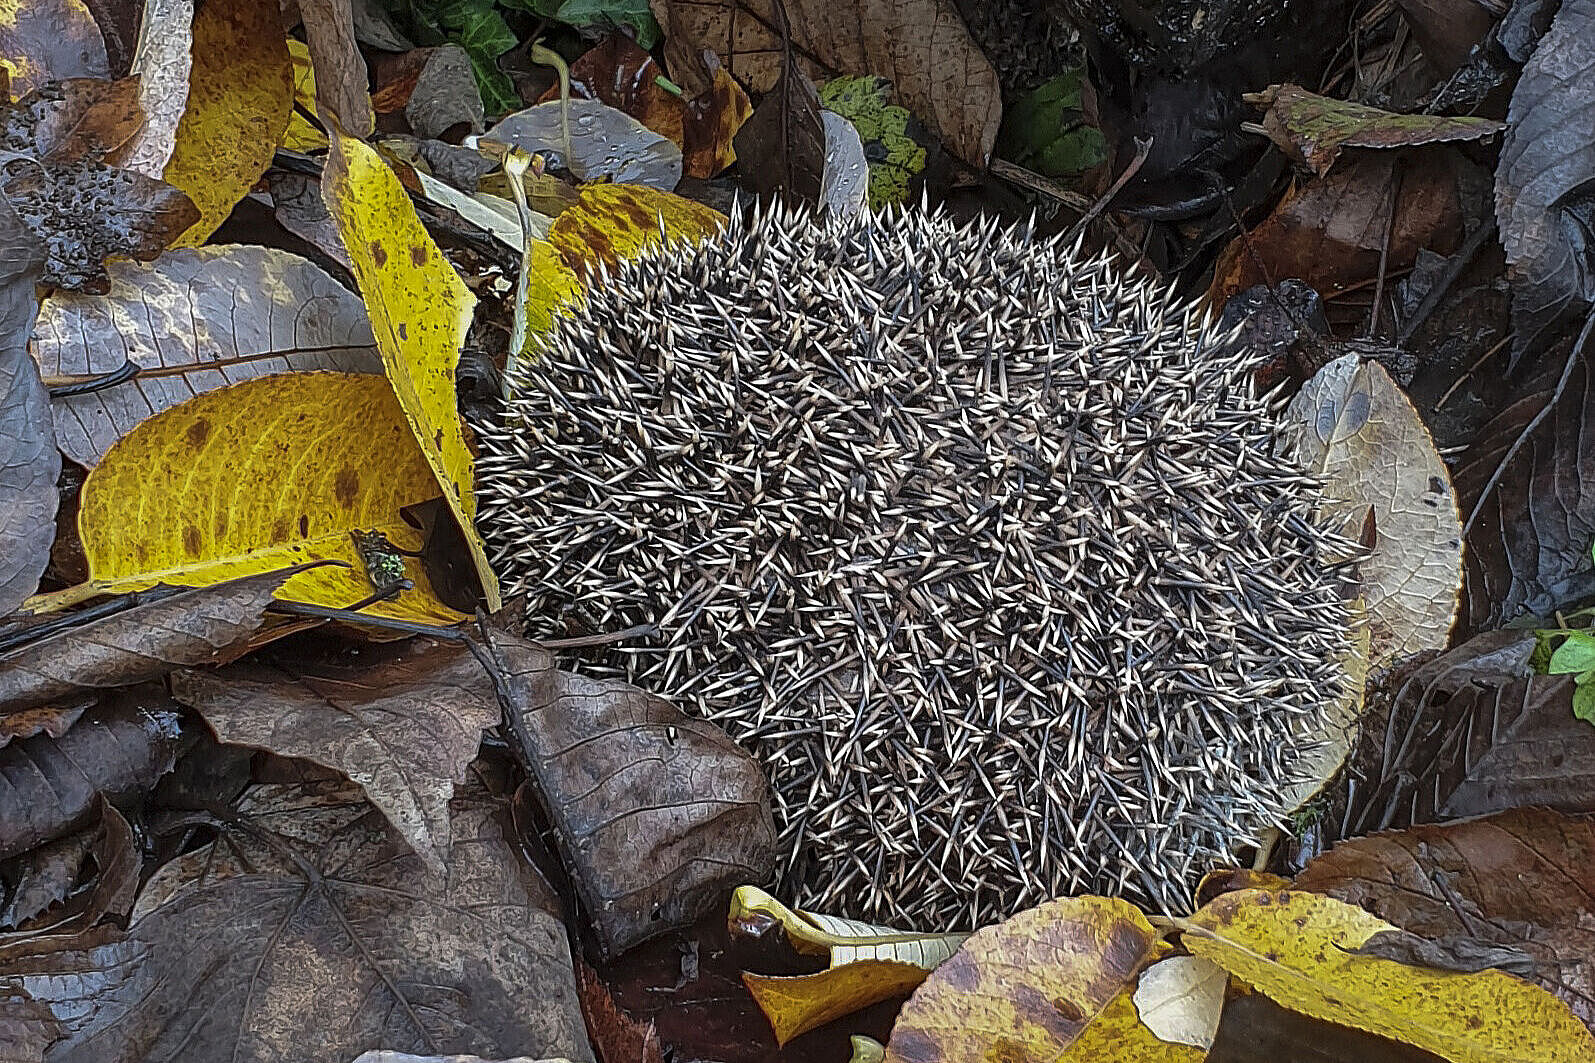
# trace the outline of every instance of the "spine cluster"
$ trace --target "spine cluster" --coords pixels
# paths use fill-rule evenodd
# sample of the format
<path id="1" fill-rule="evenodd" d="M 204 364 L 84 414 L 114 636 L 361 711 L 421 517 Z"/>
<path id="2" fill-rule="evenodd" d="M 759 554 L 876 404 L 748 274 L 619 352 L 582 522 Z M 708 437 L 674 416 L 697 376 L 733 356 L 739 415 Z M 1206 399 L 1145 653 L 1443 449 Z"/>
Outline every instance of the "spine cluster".
<path id="1" fill-rule="evenodd" d="M 525 594 L 532 631 L 545 637 L 656 624 L 657 638 L 614 649 L 598 663 L 721 724 L 765 764 L 785 848 L 783 885 L 797 904 L 859 917 L 937 927 L 978 924 L 1056 895 L 1086 890 L 1124 894 L 1173 910 L 1187 904 L 1197 874 L 1288 814 L 1287 793 L 1322 740 L 1326 706 L 1341 695 L 1349 619 L 1329 557 L 1348 553 L 1311 520 L 1315 486 L 1274 448 L 1278 406 L 1250 386 L 1251 353 L 1227 342 L 1157 283 L 991 220 L 963 226 L 925 210 L 836 223 L 778 211 L 732 225 L 718 240 L 630 261 L 557 328 L 497 419 L 482 427 L 481 519 L 507 590 Z"/>

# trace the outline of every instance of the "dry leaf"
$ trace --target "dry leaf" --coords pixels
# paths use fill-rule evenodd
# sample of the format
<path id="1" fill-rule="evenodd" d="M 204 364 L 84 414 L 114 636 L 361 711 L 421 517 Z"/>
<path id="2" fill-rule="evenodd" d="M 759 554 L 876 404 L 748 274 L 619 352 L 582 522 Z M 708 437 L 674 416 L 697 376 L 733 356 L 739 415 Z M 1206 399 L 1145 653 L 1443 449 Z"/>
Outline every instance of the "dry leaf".
<path id="1" fill-rule="evenodd" d="M 872 74 L 886 77 L 896 85 L 901 103 L 932 127 L 952 152 L 977 169 L 984 169 L 993 147 L 1001 115 L 1000 89 L 996 72 L 973 40 L 952 0 L 785 0 L 783 6 L 794 52 L 807 73 L 818 82 L 843 74 Z M 674 79 L 695 94 L 711 86 L 698 58 L 704 49 L 718 53 L 736 79 L 759 95 L 771 91 L 779 76 L 785 50 L 781 37 L 782 20 L 771 0 L 652 0 L 650 5 L 664 32 L 666 57 Z"/>
<path id="2" fill-rule="evenodd" d="M 207 0 L 195 15 L 187 107 L 176 130 L 174 146 L 163 175 L 165 180 L 186 193 L 200 211 L 200 218 L 173 245 L 196 247 L 211 235 L 265 171 L 286 128 L 293 102 L 292 68 L 276 7 L 253 0 Z"/>
<path id="3" fill-rule="evenodd" d="M 1353 954 L 1374 934 L 1394 927 L 1354 906 L 1309 892 L 1244 890 L 1223 895 L 1180 923 L 1184 945 L 1292 1010 L 1394 1039 L 1459 1063 L 1511 1060 L 1521 1063 L 1575 1063 L 1593 1058 L 1595 1037 L 1572 1015 L 1565 1004 L 1543 990 L 1495 970 L 1469 974 L 1436 971 Z"/>
<path id="4" fill-rule="evenodd" d="M 475 523 L 476 506 L 474 460 L 465 442 L 457 407 L 456 370 L 462 345 L 471 324 L 476 300 L 426 231 L 397 176 L 366 143 L 337 133 L 324 175 L 322 193 L 350 256 L 392 390 L 419 447 L 465 537 L 488 608 L 495 611 L 501 606 L 496 578 L 487 562 Z"/>
<path id="5" fill-rule="evenodd" d="M 152 178 L 161 178 L 174 149 L 179 124 L 187 105 L 192 59 L 194 0 L 146 0 L 143 6 L 142 22 L 132 73 L 138 78 L 138 104 L 146 120 L 119 164 L 125 168 Z"/>
<path id="6" fill-rule="evenodd" d="M 39 579 L 48 565 L 54 539 L 60 457 L 51 441 L 53 426 L 49 400 L 36 364 L 24 346 L 37 310 L 35 283 L 43 275 L 43 249 L 33 242 L 9 205 L 0 199 L 0 511 L 7 515 L 0 522 L 0 616 L 12 611 L 37 589 Z"/>
<path id="7" fill-rule="evenodd" d="M 444 873 L 450 850 L 448 803 L 480 746 L 482 731 L 499 723 L 501 710 L 483 666 L 460 643 L 428 644 L 421 642 L 399 659 L 364 668 L 307 670 L 289 662 L 279 666 L 243 661 L 217 671 L 186 670 L 171 677 L 173 696 L 201 714 L 223 742 L 257 748 L 330 767 L 351 778 L 434 872 Z"/>
<path id="8" fill-rule="evenodd" d="M 111 445 L 144 419 L 198 393 L 246 379 L 291 370 L 327 369 L 373 373 L 382 371 L 363 303 L 313 263 L 279 249 L 223 244 L 165 254 L 149 265 L 122 261 L 108 263 L 111 291 L 102 297 L 60 292 L 44 300 L 33 336 L 33 351 L 46 377 L 111 373 L 130 359 L 144 370 L 138 378 L 116 387 L 60 400 L 55 404 L 56 440 L 64 454 L 91 468 Z"/>
<path id="9" fill-rule="evenodd" d="M 10 92 L 14 96 L 23 96 L 50 81 L 71 78 L 109 78 L 110 70 L 103 37 L 88 7 L 80 0 L 0 0 L 0 63 L 9 73 Z"/>
<path id="10" fill-rule="evenodd" d="M 1462 577 L 1462 534 L 1455 495 L 1447 469 L 1417 411 L 1381 365 L 1352 354 L 1329 363 L 1307 382 L 1289 406 L 1290 437 L 1300 463 L 1325 483 L 1318 510 L 1320 517 L 1348 538 L 1372 547 L 1358 567 L 1372 640 L 1372 665 L 1378 667 L 1425 650 L 1444 648 L 1457 613 Z"/>
<path id="11" fill-rule="evenodd" d="M 1211 1048 L 1218 1029 L 1228 982 L 1227 974 L 1214 964 L 1193 956 L 1172 956 L 1154 964 L 1142 973 L 1132 999 L 1139 1018 L 1160 1040 L 1194 1047 L 1205 1051 Z"/>

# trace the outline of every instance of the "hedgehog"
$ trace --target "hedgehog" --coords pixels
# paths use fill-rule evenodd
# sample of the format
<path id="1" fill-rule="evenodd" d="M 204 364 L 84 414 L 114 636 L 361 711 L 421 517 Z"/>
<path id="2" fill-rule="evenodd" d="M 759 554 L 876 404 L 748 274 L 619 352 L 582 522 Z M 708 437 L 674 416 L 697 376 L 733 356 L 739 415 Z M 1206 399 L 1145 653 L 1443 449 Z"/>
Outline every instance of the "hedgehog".
<path id="1" fill-rule="evenodd" d="M 1283 452 L 1281 396 L 1253 385 L 1257 355 L 1161 282 L 1022 223 L 957 219 L 924 205 L 847 220 L 778 206 L 738 216 L 708 242 L 657 247 L 607 273 L 508 382 L 506 402 L 480 424 L 479 517 L 493 563 L 538 638 L 648 627 L 648 638 L 609 646 L 577 667 L 631 680 L 722 726 L 767 769 L 780 836 L 779 887 L 800 906 L 873 921 L 942 928 L 977 926 L 1053 897 L 1085 891 L 1126 897 L 1167 912 L 1187 909 L 1198 874 L 1243 852 L 1290 813 L 1348 683 L 1344 666 L 1355 624 L 1347 593 L 1356 546 L 1314 519 L 1319 484 Z"/>

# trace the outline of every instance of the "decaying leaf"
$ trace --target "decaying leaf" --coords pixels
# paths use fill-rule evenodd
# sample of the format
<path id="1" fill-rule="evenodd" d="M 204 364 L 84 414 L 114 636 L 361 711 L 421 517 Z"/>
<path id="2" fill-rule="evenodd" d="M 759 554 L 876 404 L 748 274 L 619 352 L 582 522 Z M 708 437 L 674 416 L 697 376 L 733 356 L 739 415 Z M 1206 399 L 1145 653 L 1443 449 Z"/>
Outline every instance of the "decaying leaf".
<path id="1" fill-rule="evenodd" d="M 1143 1058 L 1134 1052 L 1158 1044 L 1143 1026 L 1139 1040 L 1115 1019 L 1126 1012 L 1137 1027 L 1128 994 L 1142 968 L 1168 950 L 1141 912 L 1123 900 L 1084 896 L 1051 901 L 975 933 L 952 958 L 938 966 L 904 1006 L 887 1047 L 887 1063 L 934 1063 L 978 1059 L 1056 1059 L 1067 1049 L 1090 1054 L 1078 1046 L 1083 1037 L 1101 1038 L 1106 1031 L 1087 1032 L 1103 1016 L 1114 1018 L 1110 1035 L 1124 1058 Z M 1120 1007 L 1107 1012 L 1116 999 Z"/>
<path id="2" fill-rule="evenodd" d="M 89 711 L 60 739 L 41 734 L 0 748 L 0 860 L 26 851 L 39 844 L 63 836 L 89 822 L 100 794 L 113 800 L 143 793 L 174 765 L 182 740 L 180 708 L 163 694 L 141 686 L 120 691 Z"/>
<path id="3" fill-rule="evenodd" d="M 335 134 L 321 190 L 349 253 L 387 374 L 402 413 L 465 538 L 489 610 L 501 607 L 496 578 L 489 566 L 475 524 L 476 505 L 474 459 L 465 442 L 457 407 L 455 374 L 461 347 L 470 327 L 476 300 L 422 225 L 398 177 L 368 145 L 347 135 Z"/>
<path id="4" fill-rule="evenodd" d="M 1139 1018 L 1160 1040 L 1194 1047 L 1205 1051 L 1211 1047 L 1218 1029 L 1228 981 L 1226 973 L 1214 964 L 1195 956 L 1171 956 L 1152 965 L 1142 974 L 1132 998 Z"/>
<path id="5" fill-rule="evenodd" d="M 664 31 L 666 57 L 675 80 L 695 94 L 711 84 L 698 57 L 705 48 L 722 55 L 736 79 L 758 94 L 768 93 L 779 77 L 784 54 L 782 31 L 790 35 L 792 49 L 810 76 L 818 81 L 840 74 L 882 75 L 897 85 L 902 103 L 933 127 L 950 150 L 976 169 L 983 169 L 992 151 L 1001 115 L 1000 88 L 995 70 L 971 37 L 952 0 L 785 0 L 779 15 L 772 0 L 651 0 L 651 6 Z"/>
<path id="6" fill-rule="evenodd" d="M 0 522 L 0 616 L 15 610 L 35 589 L 49 562 L 54 537 L 60 457 L 52 443 L 53 426 L 48 395 L 24 343 L 37 313 L 35 283 L 43 273 L 43 250 L 29 237 L 11 207 L 0 199 L 0 511 L 6 515 Z"/>
<path id="7" fill-rule="evenodd" d="M 352 5 L 350 0 L 300 0 L 299 9 L 304 21 L 309 54 L 315 73 L 314 84 L 316 111 L 324 126 L 331 123 L 344 133 L 357 138 L 369 136 L 373 127 L 373 111 L 367 88 L 368 78 L 366 66 L 358 48 L 354 33 L 357 17 L 351 12 L 351 7 L 365 8 L 364 4 Z"/>
<path id="8" fill-rule="evenodd" d="M 495 1059 L 519 1055 L 592 1063 L 573 986 L 566 935 L 541 885 L 528 878 L 501 833 L 496 805 L 478 787 L 451 802 L 455 842 L 447 878 L 433 877 L 349 784 L 255 788 L 218 842 L 166 864 L 145 888 L 125 933 L 103 928 L 94 936 L 0 948 L 0 1010 L 23 1000 L 43 1004 L 65 1040 L 52 1048 L 51 1058 L 62 1063 L 98 1063 L 109 1058 L 227 1060 L 256 1063 L 288 1059 L 342 1063 L 377 1048 L 433 1054 L 474 1051 Z"/>
<path id="9" fill-rule="evenodd" d="M 110 70 L 103 37 L 87 5 L 81 0 L 0 0 L 0 64 L 8 73 L 11 93 L 16 96 L 24 95 L 50 81 L 71 78 L 108 78 Z"/>
<path id="10" fill-rule="evenodd" d="M 151 263 L 109 262 L 110 292 L 99 296 L 59 292 L 44 300 L 34 332 L 33 351 L 46 377 L 108 374 L 132 360 L 143 372 L 126 384 L 60 400 L 55 405 L 56 440 L 64 454 L 91 468 L 109 447 L 141 421 L 200 392 L 260 376 L 292 370 L 328 369 L 371 373 L 382 371 L 363 303 L 313 263 L 285 251 L 264 247 L 225 245 L 170 252 Z"/>
<path id="11" fill-rule="evenodd" d="M 141 878 L 142 855 L 129 822 L 102 796 L 95 802 L 99 823 L 30 851 L 22 860 L 17 885 L 0 916 L 0 929 L 29 922 L 28 933 L 46 932 L 56 935 L 83 932 L 110 916 L 121 920 L 131 910 Z M 73 890 L 85 867 L 92 860 L 93 882 L 81 889 Z"/>
<path id="12" fill-rule="evenodd" d="M 802 953 L 827 955 L 830 965 L 824 972 L 781 977 L 743 971 L 742 980 L 768 1019 L 779 1044 L 857 1010 L 907 993 L 922 983 L 929 972 L 952 955 L 970 935 L 915 933 L 814 913 L 791 910 L 758 887 L 742 885 L 733 894 L 729 922 L 733 933 L 760 935 L 771 920 L 777 923 L 791 945 Z"/>
<path id="13" fill-rule="evenodd" d="M 292 570 L 277 570 L 193 590 L 184 590 L 87 623 L 65 628 L 0 655 L 0 715 L 72 701 L 86 692 L 125 686 L 162 676 L 176 667 L 219 663 L 232 659 L 259 628 L 274 592 L 292 575 Z"/>
<path id="14" fill-rule="evenodd" d="M 1530 970 L 1513 970 L 1561 997 L 1581 1020 L 1595 1027 L 1595 930 L 1585 917 L 1595 888 L 1595 817 L 1563 815 L 1546 809 L 1520 808 L 1480 819 L 1388 832 L 1344 842 L 1313 860 L 1296 881 L 1295 888 L 1321 893 L 1369 910 L 1406 931 L 1440 943 L 1462 939 L 1516 953 L 1529 959 Z"/>
<path id="15" fill-rule="evenodd" d="M 163 178 L 187 194 L 200 211 L 200 217 L 174 244 L 192 248 L 206 241 L 267 168 L 285 130 L 293 104 L 292 66 L 285 44 L 278 10 L 254 0 L 207 0 L 195 13 L 188 97 Z"/>
<path id="16" fill-rule="evenodd" d="M 1322 479 L 1325 489 L 1318 513 L 1348 538 L 1372 548 L 1358 566 L 1372 639 L 1372 664 L 1380 667 L 1398 658 L 1446 646 L 1461 592 L 1462 541 L 1460 519 L 1448 472 L 1416 410 L 1381 365 L 1352 354 L 1328 364 L 1306 383 L 1289 407 L 1293 443 L 1303 466 Z"/>
<path id="17" fill-rule="evenodd" d="M 603 180 L 673 191 L 682 176 L 683 164 L 681 148 L 626 113 L 597 100 L 573 98 L 566 105 L 557 100 L 539 104 L 505 117 L 485 134 L 484 138 L 532 154 L 541 154 L 585 181 Z"/>
<path id="18" fill-rule="evenodd" d="M 1496 214 L 1513 291 L 1512 310 L 1514 360 L 1539 346 L 1548 330 L 1566 315 L 1579 313 L 1595 299 L 1595 278 L 1588 260 L 1588 215 L 1580 205 L 1595 174 L 1595 0 L 1564 0 L 1549 30 L 1525 64 L 1512 96 L 1507 131 L 1496 173 Z"/>
<path id="19" fill-rule="evenodd" d="M 459 643 L 420 644 L 402 658 L 368 668 L 319 671 L 242 661 L 217 671 L 186 670 L 171 677 L 174 696 L 200 713 L 223 742 L 253 747 L 335 768 L 361 786 L 367 800 L 377 807 L 430 868 L 442 875 L 450 852 L 448 803 L 480 746 L 482 730 L 498 724 L 502 712 L 481 664 Z"/>
<path id="20" fill-rule="evenodd" d="M 1436 1054 L 1455 1063 L 1508 1059 L 1525 1063 L 1573 1063 L 1595 1054 L 1595 1038 L 1561 1001 L 1535 986 L 1495 970 L 1469 974 L 1437 971 L 1354 954 L 1373 934 L 1394 928 L 1358 907 L 1325 896 L 1299 891 L 1242 890 L 1219 897 L 1181 923 L 1184 945 L 1292 1010 L 1332 1022 L 1372 1032 Z"/>
<path id="21" fill-rule="evenodd" d="M 661 698 L 616 680 L 590 678 L 556 670 L 547 649 L 503 635 L 493 644 L 504 678 L 512 731 L 544 802 L 603 952 L 610 957 L 655 935 L 691 923 L 717 905 L 732 884 L 765 879 L 775 867 L 774 830 L 767 782 L 757 764 L 713 724 L 686 716 Z"/>
<path id="22" fill-rule="evenodd" d="M 1479 117 L 1395 113 L 1357 103 L 1318 95 L 1295 85 L 1272 85 L 1264 91 L 1246 95 L 1247 102 L 1267 109 L 1262 124 L 1275 145 L 1320 176 L 1328 171 L 1344 147 L 1397 148 L 1449 141 L 1481 139 L 1499 132 L 1505 127 L 1499 122 Z"/>
<path id="23" fill-rule="evenodd" d="M 679 195 L 639 186 L 596 184 L 582 188 L 580 203 L 560 213 L 551 227 L 548 240 L 560 253 L 566 265 L 580 277 L 591 277 L 600 264 L 612 272 L 619 262 L 663 242 L 698 242 L 719 231 L 726 220 L 718 212 Z"/>
<path id="24" fill-rule="evenodd" d="M 138 101 L 145 121 L 120 163 L 125 168 L 152 178 L 161 178 L 174 149 L 178 126 L 187 105 L 192 58 L 194 7 L 193 0 L 146 0 L 132 72 L 138 78 Z"/>
<path id="25" fill-rule="evenodd" d="M 161 582 L 200 586 L 319 559 L 345 562 L 300 572 L 279 590 L 280 598 L 341 608 L 368 598 L 374 589 L 350 533 L 377 530 L 401 550 L 419 550 L 421 535 L 402 518 L 401 509 L 436 497 L 437 484 L 385 379 L 375 376 L 309 371 L 261 377 L 205 392 L 142 422 L 108 451 L 82 487 L 78 522 L 93 588 L 110 592 L 140 589 Z M 405 575 L 415 586 L 367 608 L 373 614 L 441 624 L 455 623 L 460 616 L 437 599 L 420 565 L 406 558 Z M 129 506 L 137 506 L 138 523 L 125 520 Z"/>

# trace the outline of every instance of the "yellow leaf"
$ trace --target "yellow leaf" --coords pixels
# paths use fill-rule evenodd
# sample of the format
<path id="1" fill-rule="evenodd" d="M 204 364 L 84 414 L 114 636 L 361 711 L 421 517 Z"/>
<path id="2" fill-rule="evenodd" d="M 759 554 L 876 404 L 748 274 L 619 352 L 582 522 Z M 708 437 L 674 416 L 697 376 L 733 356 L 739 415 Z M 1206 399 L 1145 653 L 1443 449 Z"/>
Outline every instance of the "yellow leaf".
<path id="1" fill-rule="evenodd" d="M 644 186 L 620 184 L 597 184 L 582 187 L 580 203 L 558 214 L 547 237 L 578 276 L 590 276 L 599 264 L 613 270 L 618 263 L 662 242 L 661 227 L 666 241 L 698 242 L 719 231 L 725 222 L 724 215 L 679 195 Z"/>
<path id="2" fill-rule="evenodd" d="M 323 179 L 323 195 L 351 259 L 352 266 L 393 391 L 465 537 L 490 610 L 500 608 L 498 588 L 475 527 L 474 460 L 465 442 L 456 404 L 456 365 L 473 315 L 475 299 L 427 233 L 396 175 L 365 142 L 335 132 Z"/>
<path id="3" fill-rule="evenodd" d="M 1130 987 L 1126 988 L 1112 998 L 1095 1018 L 1068 1047 L 1066 1063 L 1199 1063 L 1207 1057 L 1208 1049 L 1159 1039 L 1143 1022 L 1136 1007 Z"/>
<path id="4" fill-rule="evenodd" d="M 212 234 L 265 171 L 287 125 L 293 102 L 292 68 L 276 7 L 253 0 L 208 0 L 198 9 L 193 26 L 193 61 L 187 107 L 178 126 L 173 153 L 163 173 L 164 179 L 187 194 L 201 213 L 200 220 L 174 242 L 173 247 L 198 247 Z"/>
<path id="5" fill-rule="evenodd" d="M 557 316 L 580 303 L 583 291 L 581 282 L 563 259 L 558 249 L 545 239 L 532 242 L 525 256 L 526 282 L 523 305 L 528 339 L 533 341 L 550 330 Z"/>
<path id="6" fill-rule="evenodd" d="M 295 108 L 292 112 L 282 140 L 282 146 L 290 150 L 306 153 L 328 148 L 327 136 L 306 118 L 304 114 L 316 114 L 316 90 L 314 72 L 307 44 L 289 37 L 286 42 L 292 63 Z"/>
<path id="7" fill-rule="evenodd" d="M 1082 1040 L 1094 1053 L 1104 1051 L 1108 1034 L 1087 1032 L 1105 1017 L 1116 1046 L 1132 1035 L 1140 1023 L 1121 1024 L 1125 1006 L 1133 1020 L 1133 1004 L 1108 1009 L 1132 987 L 1136 974 L 1167 949 L 1139 909 L 1122 900 L 1087 896 L 1054 900 L 975 933 L 954 956 L 937 967 L 903 1007 L 887 1047 L 887 1063 L 982 1060 L 1053 1060 Z M 1180 1055 L 1097 1055 L 1099 1059 L 1190 1059 Z M 1145 1031 L 1146 1044 L 1156 1050 L 1158 1042 Z"/>
<path id="8" fill-rule="evenodd" d="M 1586 1063 L 1595 1057 L 1595 1037 L 1573 1016 L 1566 1004 L 1540 988 L 1496 970 L 1468 973 L 1441 971 L 1351 953 L 1375 933 L 1396 928 L 1362 909 L 1325 896 L 1297 891 L 1244 890 L 1222 895 L 1180 923 L 1186 948 L 1232 973 L 1283 1006 L 1318 1019 L 1375 1033 L 1425 1050 L 1455 1063 Z"/>
<path id="9" fill-rule="evenodd" d="M 852 963 L 813 974 L 797 976 L 770 976 L 743 971 L 742 980 L 770 1023 L 778 1044 L 783 1046 L 794 1037 L 876 1003 L 906 994 L 924 981 L 927 975 L 925 969 L 909 964 L 875 960 Z"/>
<path id="10" fill-rule="evenodd" d="M 353 567 L 323 566 L 295 575 L 277 593 L 278 598 L 342 608 L 370 595 L 373 589 L 349 534 L 354 530 L 380 530 L 399 549 L 418 550 L 422 534 L 403 520 L 399 509 L 436 497 L 438 489 L 387 383 L 378 376 L 307 371 L 262 377 L 203 393 L 145 420 L 109 449 L 82 487 L 78 524 L 93 583 L 104 591 L 125 592 L 165 583 L 201 586 L 314 560 L 341 560 Z M 406 575 L 416 586 L 368 609 L 369 613 L 427 623 L 452 624 L 464 618 L 438 600 L 418 562 L 406 558 Z"/>

